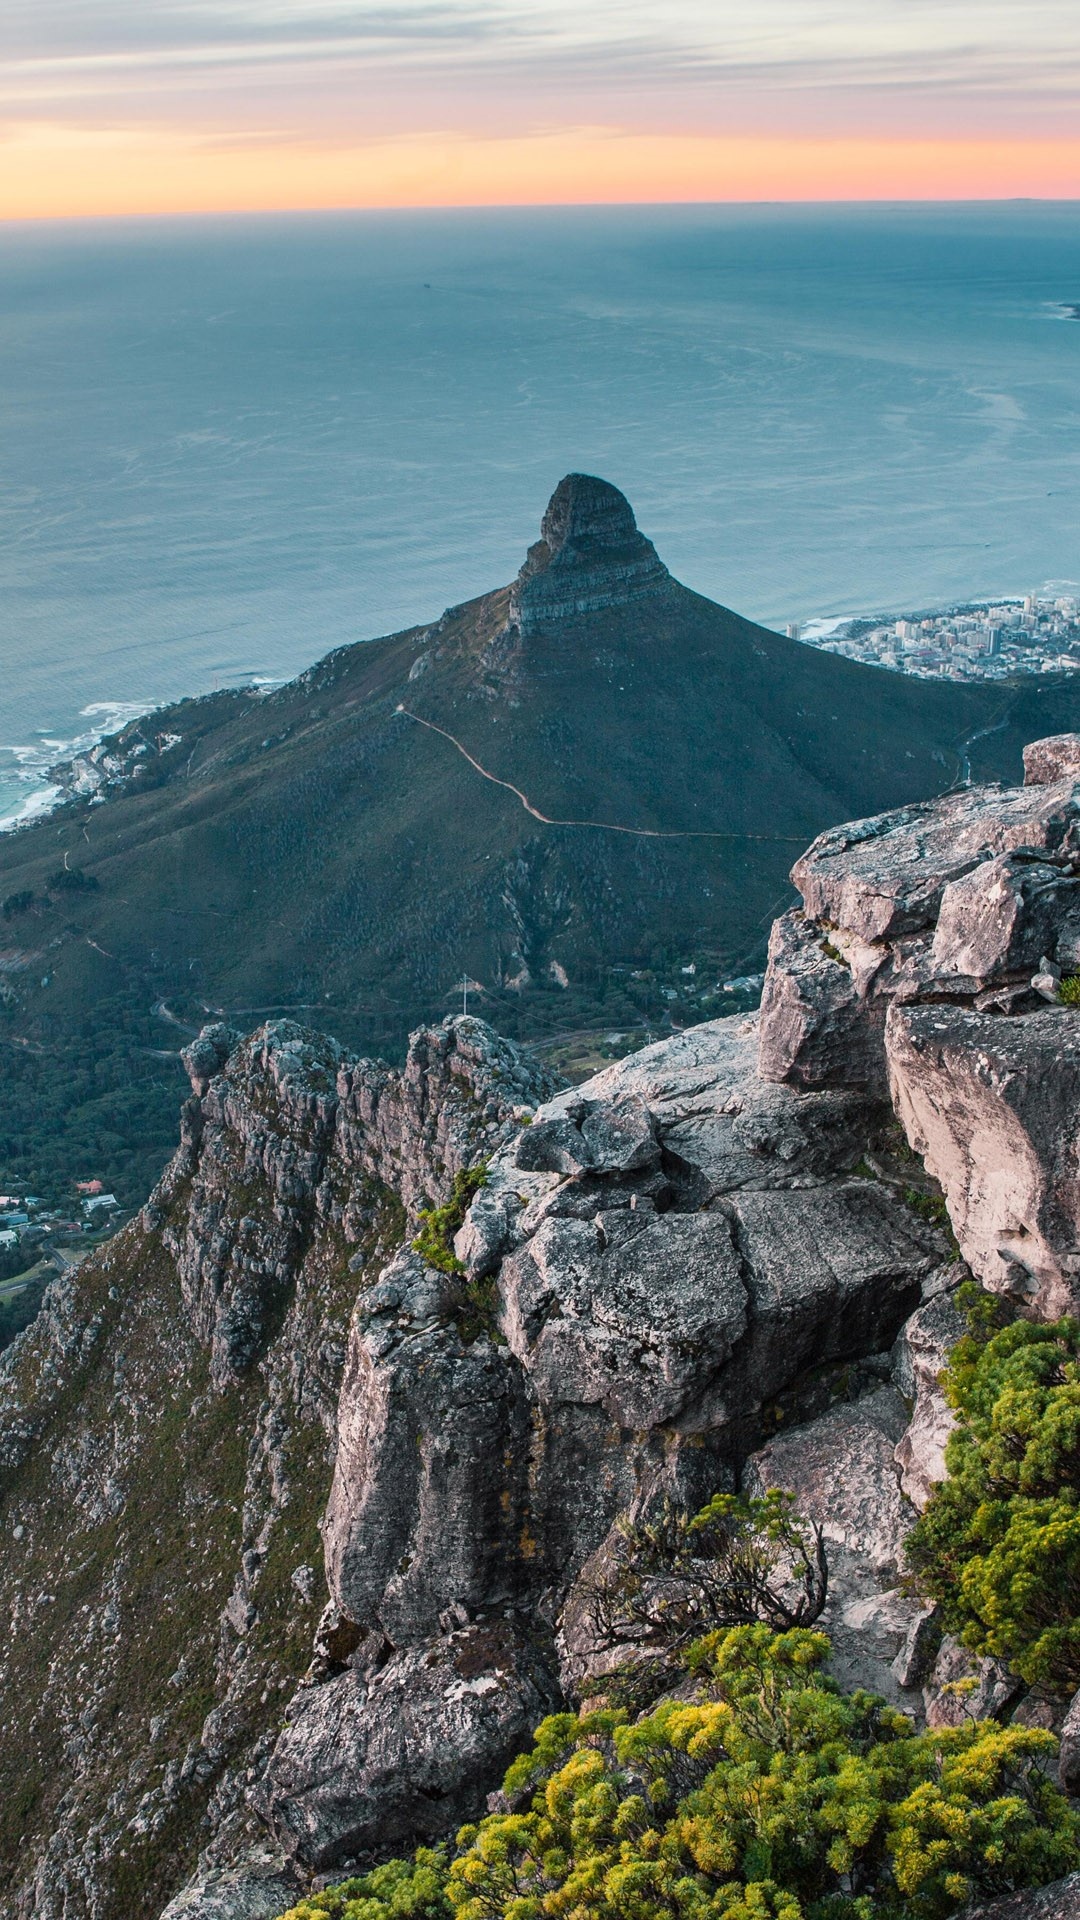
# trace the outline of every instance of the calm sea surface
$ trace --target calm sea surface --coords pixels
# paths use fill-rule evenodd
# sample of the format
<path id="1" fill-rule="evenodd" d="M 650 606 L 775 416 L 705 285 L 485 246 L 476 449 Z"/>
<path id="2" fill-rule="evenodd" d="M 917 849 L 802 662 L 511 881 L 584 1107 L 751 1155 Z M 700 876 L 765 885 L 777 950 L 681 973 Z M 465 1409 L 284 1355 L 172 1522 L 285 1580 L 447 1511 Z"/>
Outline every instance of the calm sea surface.
<path id="1" fill-rule="evenodd" d="M 0 228 L 0 818 L 34 801 L 50 757 L 135 707 L 219 685 L 289 676 L 334 646 L 433 617 L 446 605 L 512 577 L 555 482 L 571 468 L 597 472 L 623 487 L 668 564 L 688 584 L 766 622 L 927 606 L 970 595 L 1074 585 L 1080 575 L 1080 325 L 1066 314 L 1080 299 L 1080 206 L 1017 203 L 996 207 L 833 209 L 685 209 L 369 215 Z"/>

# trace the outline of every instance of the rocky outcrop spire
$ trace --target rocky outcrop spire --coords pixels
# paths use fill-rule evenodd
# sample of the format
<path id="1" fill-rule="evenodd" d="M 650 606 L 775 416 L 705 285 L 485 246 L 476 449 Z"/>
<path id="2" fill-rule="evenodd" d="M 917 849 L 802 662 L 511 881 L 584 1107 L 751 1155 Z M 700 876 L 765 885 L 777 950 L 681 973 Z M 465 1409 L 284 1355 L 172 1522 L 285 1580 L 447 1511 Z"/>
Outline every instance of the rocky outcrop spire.
<path id="1" fill-rule="evenodd" d="M 600 478 L 573 473 L 560 481 L 543 517 L 540 540 L 531 547 L 511 592 L 510 618 L 524 637 L 576 617 L 627 604 L 668 587 L 671 578 L 650 541 L 639 531 L 630 503 L 618 489 Z"/>
<path id="2" fill-rule="evenodd" d="M 1080 977 L 1080 735 L 1060 735 L 1025 748 L 1024 787 L 978 786 L 819 835 L 791 872 L 804 906 L 775 922 L 761 1012 L 759 1068 L 763 1079 L 804 1088 L 853 1087 L 888 1092 L 910 1144 L 942 1187 L 962 1254 L 985 1288 L 1011 1295 L 1025 1313 L 1047 1320 L 1080 1307 L 1080 1189 L 1075 1170 L 1080 1078 L 1080 1026 L 1074 982 Z"/>

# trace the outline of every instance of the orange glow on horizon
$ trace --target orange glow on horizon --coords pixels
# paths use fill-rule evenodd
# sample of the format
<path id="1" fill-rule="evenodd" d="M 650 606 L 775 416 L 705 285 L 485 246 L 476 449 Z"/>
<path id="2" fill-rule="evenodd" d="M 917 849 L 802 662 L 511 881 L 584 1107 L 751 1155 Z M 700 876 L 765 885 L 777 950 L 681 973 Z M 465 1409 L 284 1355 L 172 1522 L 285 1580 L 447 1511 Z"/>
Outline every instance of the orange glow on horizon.
<path id="1" fill-rule="evenodd" d="M 197 213 L 617 203 L 1080 198 L 1080 139 L 884 139 L 861 137 L 649 135 L 591 128 L 507 137 L 421 135 L 355 144 L 258 140 L 231 142 L 179 133 L 91 132 L 39 125 L 13 134 L 0 145 L 0 219 L 14 220 Z"/>

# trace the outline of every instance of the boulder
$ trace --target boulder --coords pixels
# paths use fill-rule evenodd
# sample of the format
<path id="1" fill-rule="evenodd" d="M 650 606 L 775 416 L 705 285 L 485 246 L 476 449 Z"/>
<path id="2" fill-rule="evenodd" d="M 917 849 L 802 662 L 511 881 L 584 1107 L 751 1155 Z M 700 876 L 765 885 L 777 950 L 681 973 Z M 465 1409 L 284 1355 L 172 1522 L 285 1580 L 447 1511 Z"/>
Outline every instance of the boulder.
<path id="1" fill-rule="evenodd" d="M 936 1295 L 910 1317 L 900 1332 L 893 1355 L 893 1378 L 900 1392 L 913 1408 L 911 1419 L 895 1451 L 903 1493 L 920 1512 L 925 1507 L 933 1486 L 945 1479 L 945 1447 L 956 1420 L 938 1381 L 951 1349 L 965 1331 L 965 1322 L 951 1291 Z"/>
<path id="2" fill-rule="evenodd" d="M 1026 786 L 1049 786 L 1064 780 L 1080 778 L 1080 734 L 1068 733 L 1047 737 L 1029 744 L 1023 749 L 1024 781 Z"/>
<path id="3" fill-rule="evenodd" d="M 528 1449 L 528 1428 L 520 1375 L 504 1348 L 480 1331 L 468 1338 L 453 1315 L 462 1307 L 461 1287 L 454 1278 L 428 1269 L 416 1254 L 402 1250 L 360 1299 L 351 1335 L 339 1406 L 337 1456 L 323 1527 L 327 1580 L 335 1607 L 362 1632 L 378 1631 L 396 1646 L 407 1646 L 439 1630 L 441 1615 L 457 1610 L 464 1618 L 513 1584 L 516 1535 Z"/>
<path id="4" fill-rule="evenodd" d="M 931 1728 L 966 1725 L 972 1720 L 1003 1718 L 1024 1692 L 1024 1685 L 1000 1660 L 982 1659 L 971 1653 L 954 1636 L 945 1636 L 923 1694 L 927 1725 Z"/>
<path id="5" fill-rule="evenodd" d="M 964 1920 L 1076 1920 L 1080 1910 L 1080 1871 L 1040 1889 L 1030 1889 L 1007 1895 L 964 1911 Z"/>
<path id="6" fill-rule="evenodd" d="M 893 1388 L 884 1386 L 852 1403 L 842 1403 L 808 1424 L 768 1442 L 748 1460 L 743 1476 L 743 1489 L 754 1498 L 774 1487 L 793 1493 L 798 1511 L 821 1527 L 827 1544 L 861 1556 L 875 1575 L 893 1578 L 900 1570 L 904 1543 L 916 1514 L 901 1492 L 894 1455 L 908 1418 L 902 1400 Z"/>
<path id="7" fill-rule="evenodd" d="M 1058 1780 L 1064 1791 L 1074 1796 L 1080 1796 L 1080 1690 L 1072 1700 L 1061 1728 L 1058 1762 Z"/>
<path id="8" fill-rule="evenodd" d="M 986 861 L 945 887 L 931 949 L 931 964 L 935 974 L 967 976 L 988 983 L 1003 976 L 1035 973 L 1044 956 L 1056 957 L 1060 941 L 1071 955 L 1075 942 L 1074 926 L 1080 918 L 1080 883 L 1071 872 L 1023 854 L 1011 853 Z"/>
<path id="9" fill-rule="evenodd" d="M 290 1721 L 279 1737 L 254 1803 L 288 1853 L 314 1869 L 327 1870 L 367 1851 L 400 1852 L 419 1842 L 448 1834 L 462 1822 L 483 1812 L 485 1794 L 498 1786 L 505 1769 L 557 1698 L 550 1671 L 529 1639 L 507 1620 L 492 1620 L 413 1646 L 370 1673 L 350 1668 L 319 1686 L 300 1691 L 290 1710 Z"/>
<path id="10" fill-rule="evenodd" d="M 990 785 L 970 788 L 833 829 L 820 835 L 792 869 L 792 880 L 802 895 L 806 916 L 874 943 L 934 927 L 946 887 L 990 857 L 1021 848 L 1044 853 L 1069 852 L 1079 844 L 1076 786 L 1071 775 L 1054 784 L 1005 789 Z"/>
<path id="11" fill-rule="evenodd" d="M 860 991 L 850 965 L 822 928 L 799 911 L 792 911 L 775 921 L 771 932 L 766 978 L 761 1004 L 758 1070 L 762 1079 L 801 1087 L 866 1086 L 884 1092 L 883 1037 L 885 1004 Z M 889 958 L 883 950 L 878 961 Z"/>
<path id="12" fill-rule="evenodd" d="M 894 1452 L 907 1418 L 903 1402 L 892 1387 L 882 1387 L 853 1402 L 840 1403 L 816 1419 L 766 1443 L 745 1464 L 742 1489 L 753 1498 L 775 1487 L 793 1493 L 798 1512 L 821 1527 L 828 1553 L 829 1589 L 827 1606 L 819 1624 L 832 1640 L 831 1671 L 844 1689 L 867 1688 L 911 1712 L 919 1703 L 904 1692 L 915 1685 L 916 1658 L 903 1658 L 925 1609 L 896 1584 L 905 1538 L 916 1516 L 899 1488 Z"/>
<path id="13" fill-rule="evenodd" d="M 308 1882 L 293 1862 L 286 1860 L 271 1846 L 249 1847 L 227 1864 L 203 1864 L 163 1911 L 159 1920 L 274 1920 L 301 1898 Z"/>
<path id="14" fill-rule="evenodd" d="M 722 1215 L 646 1215 L 629 1211 L 612 1217 L 601 1241 L 594 1222 L 548 1217 L 527 1245 L 505 1263 L 499 1280 L 503 1303 L 500 1326 L 513 1354 L 522 1362 L 542 1403 L 555 1406 L 564 1401 L 602 1405 L 610 1420 L 623 1429 L 640 1430 L 672 1421 L 698 1398 L 728 1363 L 747 1326 L 747 1293 L 730 1221 Z"/>
<path id="15" fill-rule="evenodd" d="M 1014 1296 L 1027 1312 L 1046 1320 L 1076 1309 L 1080 1296 L 1080 1186 L 1076 1154 L 1077 1113 L 1080 1109 L 1080 1020 L 1066 1008 L 1053 1008 L 1012 1020 L 943 1006 L 894 1007 L 889 1012 L 886 1043 L 894 1104 L 909 1141 L 945 1192 L 950 1218 L 965 1260 L 986 1288 Z"/>

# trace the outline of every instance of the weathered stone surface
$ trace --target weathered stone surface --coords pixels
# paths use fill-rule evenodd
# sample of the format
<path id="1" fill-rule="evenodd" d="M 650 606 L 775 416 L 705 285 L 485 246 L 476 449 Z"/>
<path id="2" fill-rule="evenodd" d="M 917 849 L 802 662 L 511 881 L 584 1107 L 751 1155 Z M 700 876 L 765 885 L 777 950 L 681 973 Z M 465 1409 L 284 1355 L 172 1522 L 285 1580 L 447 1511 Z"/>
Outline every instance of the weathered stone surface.
<path id="1" fill-rule="evenodd" d="M 901 1394 L 914 1405 L 911 1420 L 896 1449 L 896 1458 L 901 1471 L 901 1486 L 906 1497 L 921 1512 L 933 1487 L 945 1478 L 945 1445 L 956 1421 L 938 1381 L 952 1347 L 965 1331 L 965 1322 L 951 1292 L 943 1292 L 916 1311 L 904 1325 L 894 1351 L 894 1379 Z"/>
<path id="2" fill-rule="evenodd" d="M 761 1005 L 759 1071 L 763 1080 L 812 1087 L 831 1085 L 866 1086 L 883 1092 L 882 1043 L 886 1002 L 860 992 L 852 969 L 818 924 L 799 912 L 790 912 L 774 922 L 770 938 L 768 965 Z M 878 959 L 883 964 L 889 957 L 883 950 Z"/>
<path id="3" fill-rule="evenodd" d="M 532 547 L 511 591 L 510 618 L 524 638 L 587 614 L 627 604 L 668 588 L 671 578 L 651 543 L 638 529 L 630 504 L 615 486 L 592 476 L 572 474 L 560 481 L 543 517 L 540 541 Z"/>
<path id="4" fill-rule="evenodd" d="M 1029 744 L 1023 750 L 1024 780 L 1025 786 L 1044 786 L 1056 784 L 1063 780 L 1080 778 L 1080 735 L 1070 733 L 1047 737 Z"/>
<path id="5" fill-rule="evenodd" d="M 1061 930 L 1080 913 L 1080 882 L 1069 871 L 1013 852 L 987 861 L 945 887 L 931 949 L 931 964 L 935 974 L 967 976 L 988 984 L 999 976 L 1036 971 L 1043 955 L 1055 955 Z"/>
<path id="6" fill-rule="evenodd" d="M 953 1636 L 945 1636 L 923 1695 L 927 1722 L 930 1728 L 965 1725 L 972 1719 L 1002 1718 L 1024 1692 L 1024 1684 L 1000 1661 L 974 1656 Z"/>
<path id="7" fill-rule="evenodd" d="M 165 1907 L 160 1920 L 273 1920 L 300 1898 L 306 1887 L 306 1877 L 271 1847 L 261 1846 L 245 1851 L 237 1860 L 225 1866 L 203 1865 L 179 1894 Z"/>
<path id="8" fill-rule="evenodd" d="M 747 1491 L 756 1496 L 773 1487 L 794 1493 L 799 1511 L 820 1525 L 827 1542 L 864 1557 L 876 1575 L 899 1573 L 904 1542 L 916 1516 L 901 1492 L 893 1454 L 908 1420 L 901 1398 L 892 1388 L 884 1387 L 852 1403 L 842 1403 L 807 1425 L 767 1443 L 748 1461 L 742 1481 Z"/>
<path id="9" fill-rule="evenodd" d="M 242 1035 L 219 1021 L 203 1027 L 196 1040 L 182 1050 L 181 1058 L 191 1081 L 193 1092 L 198 1098 L 205 1094 L 212 1079 L 222 1071 L 230 1055 L 241 1041 Z"/>
<path id="10" fill-rule="evenodd" d="M 437 1631 L 446 1612 L 465 1618 L 512 1582 L 521 1494 L 515 1483 L 525 1475 L 528 1446 L 523 1384 L 506 1351 L 485 1336 L 464 1340 L 453 1316 L 462 1296 L 458 1282 L 425 1266 L 416 1255 L 402 1251 L 358 1302 L 341 1394 L 336 1465 L 323 1528 L 329 1590 L 342 1615 L 365 1633 L 376 1629 L 395 1645 L 407 1645 Z"/>
<path id="11" fill-rule="evenodd" d="M 337 1043 L 283 1020 L 268 1024 L 227 1054 L 229 1029 L 206 1028 L 187 1056 L 194 1086 L 204 1091 L 185 1108 L 181 1148 L 151 1201 L 178 1269 L 199 1337 L 211 1346 L 215 1381 L 222 1384 L 254 1363 L 282 1310 L 304 1247 L 317 1227 L 338 1226 L 348 1241 L 362 1239 L 376 1189 L 393 1190 L 409 1212 L 446 1195 L 453 1176 L 516 1133 L 522 1117 L 553 1092 L 553 1077 L 479 1021 L 462 1017 L 414 1034 L 401 1072 L 376 1061 L 349 1062 Z"/>
<path id="12" fill-rule="evenodd" d="M 667 1159 L 697 1170 L 703 1178 L 702 1197 L 747 1188 L 793 1187 L 851 1170 L 862 1155 L 867 1137 L 886 1109 L 854 1089 L 800 1095 L 788 1088 L 764 1083 L 757 1073 L 758 1035 L 756 1021 L 731 1018 L 705 1023 L 653 1045 L 603 1071 L 587 1084 L 590 1096 L 617 1102 L 638 1097 L 647 1107 Z M 578 1089 L 549 1103 L 538 1116 L 559 1111 L 581 1094 Z"/>
<path id="13" fill-rule="evenodd" d="M 1013 1295 L 1041 1319 L 1074 1309 L 1080 1296 L 1080 1186 L 1076 1117 L 1080 1107 L 1080 1020 L 1067 1010 L 1048 1009 L 1014 1020 L 959 1009 L 893 1007 L 887 1025 L 887 1048 L 894 1103 L 909 1140 L 945 1191 L 951 1220 L 965 1259 L 986 1288 Z"/>
<path id="14" fill-rule="evenodd" d="M 766 1443 L 745 1463 L 743 1489 L 756 1498 L 772 1487 L 793 1493 L 798 1511 L 821 1526 L 829 1558 L 829 1598 L 820 1626 L 831 1635 L 833 1673 L 844 1688 L 867 1687 L 911 1711 L 916 1702 L 903 1691 L 913 1683 L 895 1667 L 922 1612 L 919 1601 L 897 1587 L 904 1541 L 916 1516 L 900 1490 L 893 1452 L 907 1422 L 903 1402 L 893 1388 L 883 1387 L 852 1402 L 841 1403 L 811 1422 Z"/>
<path id="15" fill-rule="evenodd" d="M 1005 1896 L 964 1912 L 964 1920 L 1075 1920 L 1080 1911 L 1080 1872 L 1037 1890 L 1029 1890 Z"/>
<path id="16" fill-rule="evenodd" d="M 1071 777 L 1056 785 L 1008 789 L 989 786 L 971 788 L 830 830 L 819 836 L 792 869 L 792 879 L 802 895 L 807 915 L 871 942 L 931 928 L 936 922 L 945 887 L 988 858 L 1022 847 L 1044 853 L 1071 850 L 1078 844 L 1077 790 Z"/>
<path id="17" fill-rule="evenodd" d="M 917 1303 L 922 1281 L 940 1261 L 939 1241 L 888 1190 L 871 1181 L 851 1180 L 837 1184 L 786 1192 L 738 1193 L 725 1204 L 736 1222 L 750 1305 L 750 1331 L 734 1378 L 744 1381 L 749 1405 L 756 1405 L 808 1368 L 881 1351 Z M 729 1405 L 735 1400 L 733 1381 L 722 1388 Z"/>
<path id="18" fill-rule="evenodd" d="M 1058 1780 L 1063 1789 L 1071 1795 L 1080 1796 L 1080 1691 L 1072 1699 L 1061 1729 L 1058 1762 Z"/>
<path id="19" fill-rule="evenodd" d="M 695 1401 L 729 1360 L 747 1325 L 747 1292 L 728 1219 L 702 1214 L 655 1216 L 626 1212 L 611 1219 L 604 1244 L 593 1222 L 548 1218 L 527 1245 L 503 1266 L 501 1327 L 513 1353 L 526 1367 L 542 1403 L 599 1403 L 618 1426 L 633 1430 L 669 1423 Z"/>
<path id="20" fill-rule="evenodd" d="M 467 1818 L 483 1811 L 484 1798 L 556 1698 L 550 1674 L 531 1643 L 508 1622 L 496 1619 L 411 1648 L 370 1674 L 350 1670 L 297 1696 L 289 1724 L 279 1738 L 257 1800 L 290 1851 L 315 1869 L 336 1866 L 363 1850 L 398 1851 L 419 1840 L 444 1835 Z"/>
<path id="21" fill-rule="evenodd" d="M 848 1085 L 880 1093 L 885 1089 L 884 1024 L 890 1003 L 954 1002 L 1010 1013 L 1034 1008 L 1033 979 L 1044 958 L 1067 972 L 1080 965 L 1080 783 L 1062 761 L 1063 776 L 1051 785 L 972 788 L 819 835 L 791 875 L 804 896 L 803 911 L 786 915 L 774 925 L 761 1012 L 759 1069 L 765 1079 L 805 1087 Z"/>

